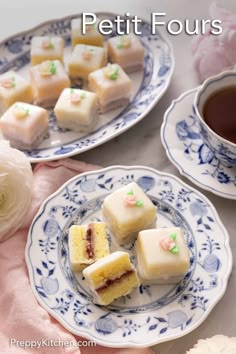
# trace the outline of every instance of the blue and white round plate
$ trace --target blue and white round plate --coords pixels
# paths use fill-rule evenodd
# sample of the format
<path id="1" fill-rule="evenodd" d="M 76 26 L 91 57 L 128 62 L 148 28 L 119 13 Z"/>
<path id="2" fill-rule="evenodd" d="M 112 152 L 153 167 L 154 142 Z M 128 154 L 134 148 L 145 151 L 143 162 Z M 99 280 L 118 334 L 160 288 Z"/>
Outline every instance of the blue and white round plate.
<path id="1" fill-rule="evenodd" d="M 222 162 L 217 159 L 214 153 L 203 141 L 200 132 L 196 115 L 193 104 L 197 88 L 180 95 L 178 99 L 173 102 L 165 114 L 161 130 L 161 137 L 163 145 L 170 160 L 178 169 L 181 174 L 186 177 L 198 186 L 219 196 L 229 199 L 236 199 L 236 167 L 226 167 Z"/>
<path id="2" fill-rule="evenodd" d="M 227 231 L 220 220 L 214 207 L 202 194 L 190 187 L 174 176 L 162 173 L 147 167 L 131 167 L 115 166 L 100 170 L 79 175 L 69 181 L 43 203 L 30 228 L 26 250 L 26 258 L 32 289 L 39 303 L 68 330 L 105 346 L 116 347 L 145 347 L 183 336 L 201 324 L 225 292 L 232 265 L 232 258 Z M 158 227 L 179 226 L 183 229 L 185 238 L 190 252 L 190 268 L 183 280 L 178 285 L 163 285 L 141 286 L 130 294 L 105 307 L 93 304 L 90 294 L 81 275 L 71 272 L 68 255 L 68 230 L 71 225 L 77 223 L 82 224 L 102 220 L 101 207 L 104 197 L 132 181 L 136 181 L 158 208 Z M 117 245 L 112 234 L 108 234 L 111 252 L 122 249 L 130 253 L 131 259 L 135 265 L 134 243 L 121 247 Z"/>
<path id="3" fill-rule="evenodd" d="M 174 59 L 170 43 L 158 32 L 154 35 L 150 35 L 152 25 L 143 20 L 138 29 L 142 32 L 140 38 L 145 48 L 145 59 L 144 70 L 139 72 L 130 74 L 133 87 L 132 97 L 130 103 L 125 107 L 108 112 L 99 116 L 99 121 L 94 132 L 89 134 L 72 132 L 68 130 L 58 128 L 53 110 L 49 112 L 50 127 L 48 136 L 44 140 L 38 148 L 28 151 L 24 151 L 31 162 L 47 161 L 63 158 L 77 154 L 93 148 L 111 139 L 127 130 L 144 118 L 148 113 L 160 99 L 168 87 L 174 68 Z M 27 78 L 30 60 L 30 45 L 32 37 L 38 35 L 58 35 L 64 38 L 66 46 L 64 60 L 67 66 L 68 57 L 71 50 L 70 35 L 70 27 L 71 19 L 79 17 L 79 15 L 68 17 L 61 19 L 48 22 L 28 31 L 14 36 L 6 40 L 0 44 L 0 74 L 10 70 L 15 70 Z M 108 13 L 97 13 L 99 19 L 104 18 L 114 20 L 116 15 Z M 105 40 L 117 34 L 114 32 L 109 36 L 104 36 Z"/>

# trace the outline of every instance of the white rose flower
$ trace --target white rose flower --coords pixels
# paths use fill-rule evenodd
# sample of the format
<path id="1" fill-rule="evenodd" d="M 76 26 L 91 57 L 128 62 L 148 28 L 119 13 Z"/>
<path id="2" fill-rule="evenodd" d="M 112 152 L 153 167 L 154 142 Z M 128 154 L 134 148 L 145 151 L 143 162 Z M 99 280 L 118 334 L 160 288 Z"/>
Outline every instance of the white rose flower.
<path id="1" fill-rule="evenodd" d="M 3 241 L 7 239 L 21 226 L 28 211 L 31 201 L 33 177 L 31 166 L 24 153 L 18 150 L 11 148 L 9 142 L 5 141 L 0 141 L 0 241 Z"/>
<path id="2" fill-rule="evenodd" d="M 189 350 L 186 354 L 235 354 L 236 352 L 236 337 L 229 338 L 229 337 L 222 335 L 217 335 L 210 338 L 208 338 L 204 340 L 203 339 L 199 340 L 197 344 L 193 348 Z"/>

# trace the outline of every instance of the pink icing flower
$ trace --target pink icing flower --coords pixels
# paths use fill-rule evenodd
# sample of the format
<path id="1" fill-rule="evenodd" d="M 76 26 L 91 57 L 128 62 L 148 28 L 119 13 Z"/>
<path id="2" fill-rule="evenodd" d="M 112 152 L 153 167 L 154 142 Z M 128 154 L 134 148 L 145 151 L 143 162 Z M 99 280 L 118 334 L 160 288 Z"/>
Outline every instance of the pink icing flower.
<path id="1" fill-rule="evenodd" d="M 51 39 L 49 38 L 44 38 L 42 41 L 41 45 L 43 49 L 52 49 L 54 47 Z"/>
<path id="2" fill-rule="evenodd" d="M 17 119 L 21 119 L 26 118 L 29 114 L 29 110 L 22 106 L 15 105 L 17 106 L 14 107 L 14 111 L 13 112 L 15 116 Z"/>
<path id="3" fill-rule="evenodd" d="M 85 28 L 86 33 L 88 33 L 92 31 L 93 31 L 94 27 L 94 24 L 90 25 L 86 25 Z"/>
<path id="4" fill-rule="evenodd" d="M 175 243 L 171 238 L 172 237 L 166 237 L 160 240 L 160 244 L 163 249 L 163 250 L 168 251 L 169 251 L 173 248 L 174 248 L 176 244 Z"/>
<path id="5" fill-rule="evenodd" d="M 73 92 L 72 94 L 71 92 L 70 99 L 71 103 L 79 103 L 81 100 L 81 95 L 79 93 Z"/>
<path id="6" fill-rule="evenodd" d="M 5 88 L 11 88 L 15 87 L 15 78 L 13 77 L 11 78 L 7 78 L 1 81 L 1 86 Z"/>
<path id="7" fill-rule="evenodd" d="M 135 206 L 137 201 L 137 200 L 136 196 L 132 195 L 127 195 L 124 201 L 125 206 L 129 207 L 130 206 Z"/>
<path id="8" fill-rule="evenodd" d="M 82 54 L 82 58 L 85 60 L 90 60 L 92 58 L 93 52 L 89 50 L 84 50 Z"/>

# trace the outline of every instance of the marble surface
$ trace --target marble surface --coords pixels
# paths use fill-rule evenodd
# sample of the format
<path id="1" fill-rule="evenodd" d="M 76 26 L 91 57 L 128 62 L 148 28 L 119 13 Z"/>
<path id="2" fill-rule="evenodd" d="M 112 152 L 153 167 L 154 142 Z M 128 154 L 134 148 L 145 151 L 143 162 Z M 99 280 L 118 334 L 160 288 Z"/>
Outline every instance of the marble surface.
<path id="1" fill-rule="evenodd" d="M 160 139 L 160 128 L 164 113 L 173 100 L 183 92 L 196 86 L 198 82 L 192 64 L 190 47 L 192 37 L 185 34 L 174 36 L 166 34 L 173 45 L 176 62 L 176 67 L 171 84 L 166 94 L 144 120 L 122 135 L 109 142 L 90 151 L 74 157 L 87 162 L 107 166 L 116 164 L 133 165 L 146 165 L 157 169 L 161 171 L 168 172 L 180 177 L 179 173 L 171 164 L 167 158 Z M 105 6 L 104 1 L 92 0 L 49 0 L 43 0 L 37 1 L 23 0 L 19 2 L 14 0 L 0 0 L 0 21 L 1 27 L 0 36 L 1 40 L 17 32 L 27 29 L 47 20 L 81 12 L 107 11 L 121 13 L 129 12 L 149 20 L 151 12 L 166 12 L 166 20 L 173 18 L 183 20 L 187 18 L 191 20 L 195 19 L 208 18 L 209 0 L 180 0 L 176 1 L 170 0 L 163 1 L 159 0 L 147 0 L 143 3 L 135 0 L 119 0 L 119 2 L 110 2 Z M 159 354 L 184 354 L 198 339 L 212 336 L 216 334 L 223 334 L 229 336 L 236 336 L 236 308 L 235 304 L 236 281 L 235 259 L 234 258 L 233 269 L 225 295 L 211 313 L 204 323 L 194 331 L 182 338 L 155 346 L 154 351 Z M 236 223 L 235 217 L 236 207 L 236 201 L 225 200 L 204 191 L 196 187 L 212 201 L 228 231 L 230 236 L 233 255 L 236 259 L 236 239 L 235 235 Z M 220 0 L 219 3 L 236 12 L 236 0 Z M 192 184 L 184 178 L 185 183 Z"/>

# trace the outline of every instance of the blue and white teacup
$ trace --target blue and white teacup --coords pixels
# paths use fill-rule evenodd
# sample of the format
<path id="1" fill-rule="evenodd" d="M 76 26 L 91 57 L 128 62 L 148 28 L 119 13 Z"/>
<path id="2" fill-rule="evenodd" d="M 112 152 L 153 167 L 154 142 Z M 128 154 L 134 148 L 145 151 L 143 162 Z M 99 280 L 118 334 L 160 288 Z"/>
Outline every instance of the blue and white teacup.
<path id="1" fill-rule="evenodd" d="M 201 85 L 197 91 L 194 102 L 195 109 L 196 113 L 199 123 L 201 135 L 203 140 L 215 154 L 216 158 L 220 160 L 224 165 L 229 166 L 236 166 L 236 144 L 220 136 L 210 128 L 204 120 L 203 115 L 203 109 L 205 104 L 209 97 L 218 91 L 228 87 L 236 86 L 236 71 L 227 71 L 215 76 L 213 76 L 208 79 Z M 235 113 L 236 111 L 236 101 L 235 103 Z M 221 118 L 224 119 L 224 117 Z"/>

